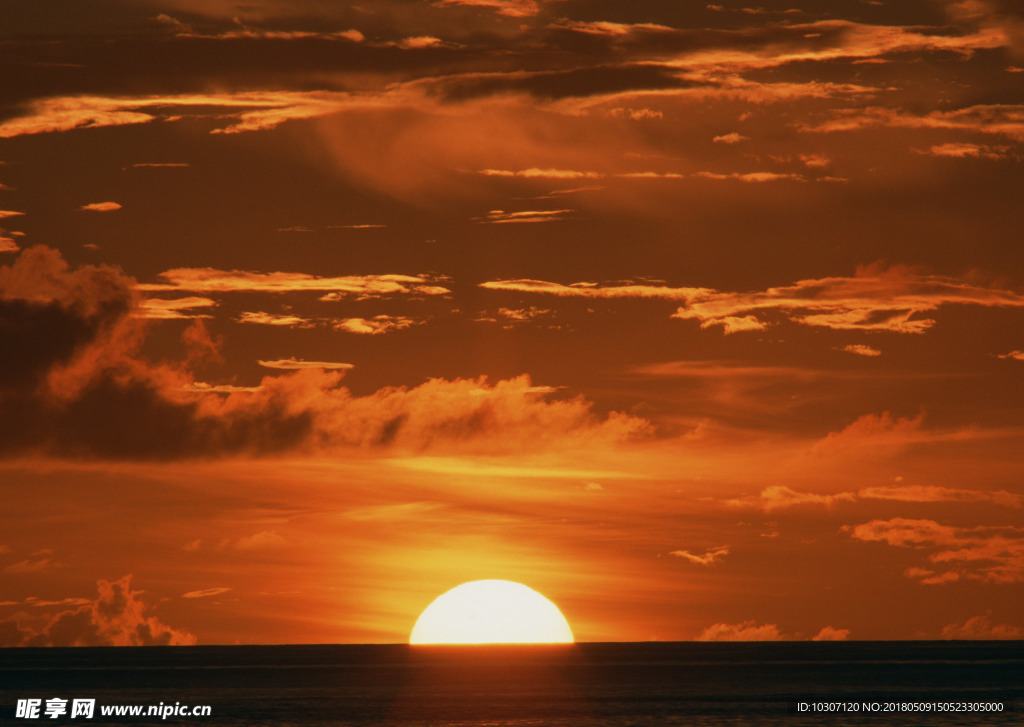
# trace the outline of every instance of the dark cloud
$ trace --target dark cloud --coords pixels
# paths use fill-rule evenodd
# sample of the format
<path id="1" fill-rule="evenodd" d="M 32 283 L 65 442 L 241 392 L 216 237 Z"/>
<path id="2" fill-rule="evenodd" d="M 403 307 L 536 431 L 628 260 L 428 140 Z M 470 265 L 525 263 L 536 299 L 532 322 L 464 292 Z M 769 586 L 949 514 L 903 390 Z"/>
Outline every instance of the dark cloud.
<path id="1" fill-rule="evenodd" d="M 97 580 L 98 595 L 96 599 L 78 607 L 57 613 L 40 625 L 26 624 L 17 618 L 0 622 L 0 646 L 141 646 L 194 644 L 197 640 L 192 634 L 171 628 L 155 617 L 146 615 L 147 606 L 140 598 L 140 592 L 132 589 L 132 575 L 128 574 L 115 581 Z"/>
<path id="2" fill-rule="evenodd" d="M 181 370 L 147 363 L 135 353 L 142 336 L 142 324 L 131 315 L 137 303 L 132 280 L 110 267 L 85 266 L 73 272 L 56 251 L 39 246 L 25 251 L 11 266 L 0 268 L 0 320 L 5 340 L 12 344 L 0 364 L 0 451 L 11 453 L 40 450 L 70 456 L 100 456 L 158 458 L 205 455 L 244 450 L 272 451 L 293 446 L 309 433 L 310 415 L 287 411 L 280 403 L 271 401 L 259 411 L 239 411 L 216 417 L 204 416 L 199 402 L 171 394 L 188 379 Z"/>
<path id="3" fill-rule="evenodd" d="M 545 401 L 552 388 L 534 387 L 526 376 L 489 385 L 485 380 L 431 380 L 417 388 L 389 387 L 359 398 L 338 385 L 345 371 L 304 367 L 286 374 L 265 377 L 257 387 L 199 385 L 185 365 L 158 364 L 145 360 L 139 353 L 147 322 L 136 315 L 135 282 L 111 268 L 85 267 L 73 272 L 56 252 L 35 247 L 21 255 L 13 266 L 0 268 L 0 299 L 6 306 L 5 327 L 16 332 L 29 351 L 6 362 L 0 380 L 0 454 L 45 453 L 72 458 L 169 459 L 249 454 L 263 455 L 281 451 L 391 446 L 409 450 L 474 448 L 512 450 L 550 446 L 556 431 L 563 442 L 609 441 L 646 434 L 645 421 L 615 414 L 603 420 L 593 415 L 586 400 Z M 202 328 L 192 328 L 184 338 L 192 366 L 216 364 L 217 345 Z M 379 328 L 403 327 L 407 321 L 380 316 L 369 321 Z"/>

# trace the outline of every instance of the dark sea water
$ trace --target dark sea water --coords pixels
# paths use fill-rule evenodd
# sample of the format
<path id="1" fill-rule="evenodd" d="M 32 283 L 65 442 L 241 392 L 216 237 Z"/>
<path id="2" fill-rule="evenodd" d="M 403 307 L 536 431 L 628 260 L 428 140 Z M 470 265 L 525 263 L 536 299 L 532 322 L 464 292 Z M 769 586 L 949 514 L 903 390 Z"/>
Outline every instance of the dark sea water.
<path id="1" fill-rule="evenodd" d="M 413 647 L 399 645 L 252 646 L 0 649 L 0 724 L 179 725 L 264 725 L 272 726 L 391 725 L 398 727 L 508 726 L 625 727 L 648 725 L 718 726 L 723 725 L 1024 725 L 1024 642 L 902 642 L 790 643 L 625 643 L 511 647 Z M 102 706 L 210 706 L 210 716 L 102 716 Z M 74 699 L 95 700 L 94 717 L 70 717 L 70 705 Z M 17 717 L 18 700 L 40 699 L 38 718 Z M 48 699 L 68 699 L 68 713 L 51 718 L 44 714 Z M 977 710 L 1001 703 L 1003 712 Z M 845 712 L 813 712 L 828 705 Z M 944 711 L 900 711 L 909 707 Z"/>

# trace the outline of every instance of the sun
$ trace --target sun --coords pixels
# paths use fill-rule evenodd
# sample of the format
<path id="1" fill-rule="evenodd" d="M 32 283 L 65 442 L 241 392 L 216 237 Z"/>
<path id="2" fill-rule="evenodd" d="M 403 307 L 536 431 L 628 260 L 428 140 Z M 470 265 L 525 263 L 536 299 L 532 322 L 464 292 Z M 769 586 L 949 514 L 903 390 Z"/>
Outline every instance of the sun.
<path id="1" fill-rule="evenodd" d="M 555 604 L 536 591 L 520 583 L 504 580 L 479 580 L 461 584 L 438 597 L 421 613 L 411 633 L 409 644 L 512 644 L 535 643 L 574 643 L 574 637 L 567 621 Z"/>

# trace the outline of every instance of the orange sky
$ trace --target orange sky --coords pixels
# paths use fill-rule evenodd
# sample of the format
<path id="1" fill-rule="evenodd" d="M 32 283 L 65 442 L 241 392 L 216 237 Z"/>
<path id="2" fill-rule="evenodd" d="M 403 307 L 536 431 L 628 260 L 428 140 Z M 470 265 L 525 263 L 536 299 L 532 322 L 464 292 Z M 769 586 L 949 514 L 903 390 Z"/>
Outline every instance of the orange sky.
<path id="1" fill-rule="evenodd" d="M 4 0 L 0 108 L 0 410 L 0 644 L 402 642 L 429 601 L 464 580 L 520 580 L 559 604 L 580 640 L 1024 638 L 1024 462 L 1024 261 L 1020 249 L 1024 106 L 1024 14 L 1009 0 L 889 0 L 751 4 L 553 0 L 382 0 L 372 3 L 170 0 L 27 3 Z"/>

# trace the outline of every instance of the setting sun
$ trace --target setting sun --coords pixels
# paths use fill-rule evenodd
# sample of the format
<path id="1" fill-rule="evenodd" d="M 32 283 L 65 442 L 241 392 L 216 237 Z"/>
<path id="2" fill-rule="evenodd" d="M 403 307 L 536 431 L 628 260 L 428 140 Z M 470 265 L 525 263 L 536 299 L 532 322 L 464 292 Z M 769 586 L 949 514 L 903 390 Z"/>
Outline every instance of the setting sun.
<path id="1" fill-rule="evenodd" d="M 574 643 L 574 637 L 567 621 L 555 604 L 536 591 L 522 584 L 504 580 L 481 580 L 462 584 L 437 597 L 420 615 L 410 635 L 410 644 L 490 644 L 513 643 Z"/>

